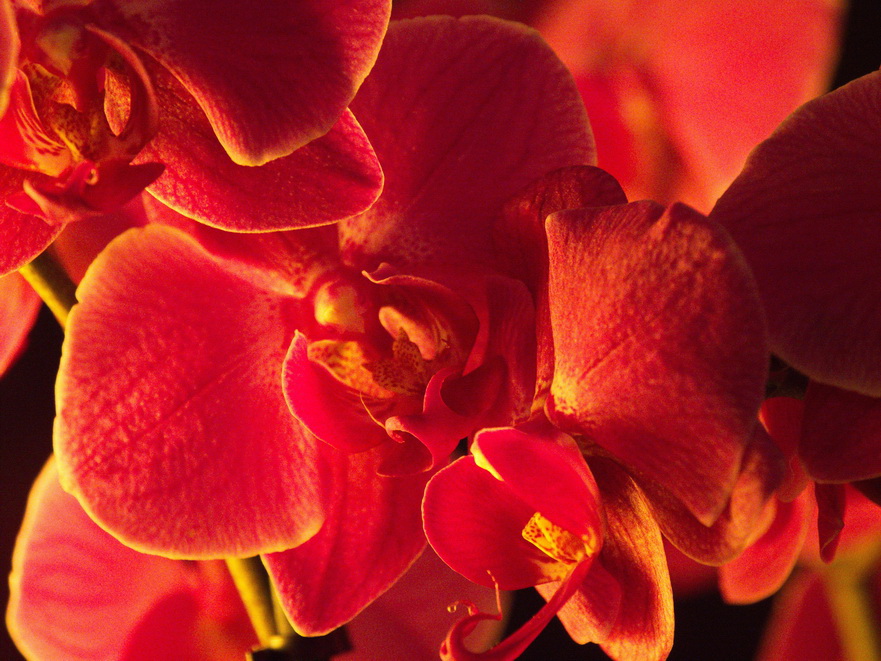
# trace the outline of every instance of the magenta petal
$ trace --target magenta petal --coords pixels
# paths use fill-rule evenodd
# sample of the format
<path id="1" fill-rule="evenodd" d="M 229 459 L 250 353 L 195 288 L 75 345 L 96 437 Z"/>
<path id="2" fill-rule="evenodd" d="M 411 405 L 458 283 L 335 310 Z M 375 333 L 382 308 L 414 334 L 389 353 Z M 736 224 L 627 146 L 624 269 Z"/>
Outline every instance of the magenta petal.
<path id="1" fill-rule="evenodd" d="M 371 418 L 367 410 L 359 398 L 359 394 L 350 390 L 339 382 L 322 366 L 310 360 L 307 353 L 308 341 L 302 333 L 296 332 L 284 360 L 283 373 L 283 386 L 285 399 L 292 414 L 315 435 L 326 443 L 343 452 L 355 453 L 365 451 L 390 440 L 385 430 Z"/>
<path id="2" fill-rule="evenodd" d="M 161 112 L 159 134 L 140 152 L 139 161 L 154 161 L 166 164 L 166 171 L 148 190 L 172 208 L 211 226 L 238 232 L 264 232 L 327 224 L 362 211 L 376 199 L 382 187 L 382 174 L 371 147 L 354 117 L 346 110 L 327 134 L 289 155 L 256 168 L 239 165 L 231 161 L 213 134 L 205 116 L 180 84 L 164 70 L 154 65 L 150 67 Z"/>
<path id="3" fill-rule="evenodd" d="M 323 522 L 322 445 L 289 414 L 280 386 L 284 354 L 293 333 L 283 298 L 258 289 L 226 271 L 194 241 L 175 229 L 152 226 L 129 231 L 111 243 L 93 264 L 77 291 L 80 303 L 71 311 L 57 385 L 56 449 L 62 481 L 95 520 L 131 547 L 175 557 L 203 558 L 248 555 L 291 548 L 312 536 Z"/>
<path id="4" fill-rule="evenodd" d="M 558 212 L 547 220 L 550 255 L 549 301 L 556 365 L 548 408 L 553 421 L 564 429 L 578 431 L 598 443 L 631 469 L 668 487 L 703 523 L 710 525 L 721 512 L 736 479 L 741 453 L 751 437 L 763 392 L 768 360 L 763 316 L 749 271 L 723 231 L 687 206 L 674 205 L 666 211 L 650 201 L 619 206 Z"/>
<path id="5" fill-rule="evenodd" d="M 295 150 L 327 132 L 342 113 L 375 60 L 389 18 L 389 0 L 342 0 L 329 4 L 319 0 L 261 4 L 259 8 L 230 0 L 220 0 L 207 4 L 196 0 L 170 1 L 97 0 L 89 5 L 101 25 L 151 54 L 178 77 L 206 113 L 221 144 L 237 164 L 257 166 Z"/>
<path id="6" fill-rule="evenodd" d="M 11 273 L 0 277 L 0 376 L 2 376 L 24 347 L 27 336 L 36 319 L 41 303 L 40 298 L 25 280 L 17 273 Z"/>
<path id="7" fill-rule="evenodd" d="M 770 528 L 739 556 L 719 569 L 719 588 L 727 603 L 740 604 L 752 603 L 771 596 L 781 587 L 789 576 L 799 556 L 815 511 L 810 493 L 806 492 L 792 502 L 777 501 L 775 518 Z"/>
<path id="8" fill-rule="evenodd" d="M 6 620 L 17 646 L 30 658 L 87 661 L 98 659 L 142 660 L 145 649 L 172 649 L 198 661 L 241 658 L 255 640 L 224 566 L 206 563 L 194 564 L 142 554 L 121 545 L 91 521 L 74 498 L 62 491 L 54 464 L 51 460 L 33 487 L 24 523 L 16 545 L 10 579 L 11 597 Z M 196 652 L 209 642 L 209 627 L 219 636 L 212 640 L 216 646 L 211 657 Z M 169 615 L 190 625 L 169 627 Z"/>
<path id="9" fill-rule="evenodd" d="M 376 473 L 382 454 L 375 450 L 354 456 L 333 452 L 331 486 L 326 519 L 320 531 L 309 540 L 295 549 L 266 555 L 264 560 L 281 598 L 282 603 L 296 630 L 304 635 L 320 635 L 348 622 L 403 574 L 425 546 L 420 513 L 421 497 L 428 476 L 384 477 Z"/>
<path id="10" fill-rule="evenodd" d="M 600 494 L 594 478 L 574 440 L 567 435 L 552 432 L 545 437 L 514 429 L 481 430 L 476 436 L 472 448 L 477 465 L 489 470 L 496 478 L 501 480 L 523 501 L 555 524 L 578 536 L 600 536 L 603 525 Z"/>
<path id="11" fill-rule="evenodd" d="M 881 397 L 881 308 L 877 304 L 877 283 L 881 277 L 881 231 L 878 180 L 881 167 L 881 72 L 871 73 L 798 109 L 774 134 L 753 152 L 743 172 L 719 201 L 711 215 L 729 229 L 754 270 L 768 314 L 773 350 L 798 370 L 819 381 L 871 395 Z"/>
<path id="12" fill-rule="evenodd" d="M 816 383 L 810 383 L 805 398 L 805 409 L 802 436 L 799 453 L 808 473 L 813 479 L 823 482 L 844 482 L 868 479 L 881 475 L 881 453 L 878 448 L 881 443 L 881 399 Z"/>
<path id="13" fill-rule="evenodd" d="M 20 192 L 25 178 L 24 173 L 15 169 L 0 165 L 0 276 L 16 270 L 29 262 L 51 244 L 63 229 L 64 225 L 50 225 L 34 215 L 23 214 L 3 203 L 10 196 Z"/>
<path id="14" fill-rule="evenodd" d="M 398 264 L 429 260 L 480 263 L 491 253 L 491 228 L 504 203 L 523 187 L 554 169 L 593 162 L 593 143 L 583 106 L 571 76 L 535 32 L 518 25 L 484 17 L 451 18 L 434 17 L 393 23 L 374 69 L 351 106 L 372 143 L 386 175 L 386 186 L 377 204 L 368 211 L 341 224 L 343 252 L 359 268 L 373 268 L 380 260 Z"/>
<path id="15" fill-rule="evenodd" d="M 474 456 L 459 459 L 437 473 L 427 485 L 423 505 L 423 517 L 426 536 L 437 554 L 452 568 L 473 582 L 490 587 L 497 585 L 502 589 L 520 589 L 548 581 L 543 565 L 547 564 L 555 569 L 560 565 L 522 537 L 522 531 L 536 510 L 515 496 L 512 489 L 475 463 Z"/>

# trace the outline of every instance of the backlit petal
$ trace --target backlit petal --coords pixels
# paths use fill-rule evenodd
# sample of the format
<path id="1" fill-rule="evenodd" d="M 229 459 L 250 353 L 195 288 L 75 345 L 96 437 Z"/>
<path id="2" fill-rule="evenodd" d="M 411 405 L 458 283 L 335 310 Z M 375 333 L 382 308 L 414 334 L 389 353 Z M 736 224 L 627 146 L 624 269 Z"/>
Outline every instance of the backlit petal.
<path id="1" fill-rule="evenodd" d="M 33 486 L 23 526 L 16 545 L 10 579 L 11 599 L 7 612 L 7 622 L 17 646 L 33 661 L 115 659 L 123 661 L 142 661 L 158 651 L 178 653 L 194 661 L 232 661 L 240 658 L 256 640 L 223 564 L 189 563 L 142 554 L 121 545 L 91 521 L 73 497 L 61 490 L 54 462 L 50 462 Z"/>
<path id="2" fill-rule="evenodd" d="M 232 0 L 220 0 L 208 3 L 200 0 L 94 0 L 90 6 L 100 25 L 149 53 L 177 76 L 199 103 L 224 149 L 236 163 L 255 166 L 288 154 L 327 132 L 341 115 L 374 61 L 389 18 L 389 0 L 343 0 L 329 4 L 320 0 L 260 4 L 259 8 Z"/>
<path id="3" fill-rule="evenodd" d="M 132 547 L 175 557 L 205 558 L 252 554 L 290 548 L 313 536 L 322 522 L 321 444 L 289 414 L 280 385 L 283 356 L 293 332 L 284 299 L 234 276 L 182 232 L 158 226 L 131 230 L 111 243 L 89 270 L 78 291 L 79 302 L 70 315 L 57 386 L 58 413 L 55 438 L 62 484 L 77 497 L 94 519 Z"/>
<path id="4" fill-rule="evenodd" d="M 35 216 L 21 213 L 2 202 L 10 196 L 21 190 L 25 177 L 23 172 L 0 165 L 0 276 L 16 270 L 41 253 L 62 231 L 64 225 L 50 225 Z"/>
<path id="5" fill-rule="evenodd" d="M 549 403 L 550 418 L 565 430 L 581 432 L 615 455 L 625 465 L 671 490 L 704 524 L 711 524 L 720 514 L 737 477 L 741 454 L 751 437 L 764 386 L 768 360 L 763 317 L 750 274 L 725 233 L 688 207 L 675 205 L 666 211 L 651 202 L 621 206 L 565 211 L 550 215 L 547 224 L 550 252 L 549 300 L 556 368 Z"/>
<path id="6" fill-rule="evenodd" d="M 878 397 L 881 393 L 881 311 L 876 284 L 881 278 L 881 227 L 878 182 L 881 171 L 881 72 L 871 73 L 798 109 L 770 138 L 756 148 L 740 176 L 718 202 L 710 216 L 727 227 L 752 267 L 768 312 L 772 349 L 794 367 L 815 380 Z"/>
<path id="7" fill-rule="evenodd" d="M 41 304 L 40 298 L 25 280 L 18 273 L 11 273 L 0 277 L 0 376 L 2 376 L 24 347 L 27 335 L 34 323 Z"/>
<path id="8" fill-rule="evenodd" d="M 325 523 L 317 534 L 296 549 L 265 555 L 265 563 L 278 589 L 281 601 L 296 630 L 305 635 L 323 634 L 347 622 L 384 591 L 406 570 L 425 546 L 420 509 L 422 494 L 428 476 L 384 477 L 376 473 L 382 454 L 375 450 L 354 455 L 333 452 L 332 482 Z"/>
<path id="9" fill-rule="evenodd" d="M 360 268 L 374 268 L 379 261 L 400 262 L 448 261 L 485 263 L 491 252 L 491 227 L 504 202 L 536 178 L 561 167 L 592 162 L 593 144 L 584 110 L 571 77 L 536 33 L 524 27 L 485 17 L 452 18 L 435 17 L 397 22 L 391 26 L 376 65 L 351 106 L 369 136 L 386 175 L 386 184 L 381 198 L 369 211 L 341 224 L 343 254 Z"/>

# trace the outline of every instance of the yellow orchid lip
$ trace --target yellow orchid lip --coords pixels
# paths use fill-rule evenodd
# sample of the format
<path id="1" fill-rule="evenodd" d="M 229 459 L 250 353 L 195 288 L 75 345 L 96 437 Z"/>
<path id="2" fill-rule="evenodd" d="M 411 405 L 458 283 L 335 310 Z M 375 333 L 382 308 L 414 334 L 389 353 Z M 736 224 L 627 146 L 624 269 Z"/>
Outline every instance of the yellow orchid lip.
<path id="1" fill-rule="evenodd" d="M 593 555 L 597 548 L 597 541 L 595 535 L 589 534 L 578 536 L 553 523 L 539 512 L 535 512 L 522 530 L 522 537 L 553 559 L 568 565 L 576 564 Z"/>

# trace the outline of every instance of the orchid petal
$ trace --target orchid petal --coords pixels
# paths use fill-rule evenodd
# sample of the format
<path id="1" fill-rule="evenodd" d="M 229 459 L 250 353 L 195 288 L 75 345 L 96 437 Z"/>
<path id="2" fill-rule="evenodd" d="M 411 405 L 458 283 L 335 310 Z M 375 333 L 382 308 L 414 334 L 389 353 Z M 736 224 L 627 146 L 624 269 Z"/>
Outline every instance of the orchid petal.
<path id="1" fill-rule="evenodd" d="M 346 110 L 327 134 L 289 155 L 258 167 L 237 166 L 225 153 L 212 132 L 204 115 L 184 88 L 170 74 L 154 64 L 149 67 L 161 111 L 159 133 L 141 152 L 138 160 L 160 162 L 166 165 L 165 173 L 148 188 L 150 192 L 172 208 L 211 226 L 238 232 L 266 232 L 327 224 L 362 211 L 374 201 L 382 187 L 382 173 L 364 133 L 350 112 Z M 122 115 L 122 108 L 116 108 L 112 114 Z"/>
<path id="2" fill-rule="evenodd" d="M 382 453 L 375 451 L 354 455 L 335 453 L 331 461 L 333 474 L 325 521 L 320 531 L 309 540 L 295 549 L 266 555 L 264 561 L 278 591 L 281 601 L 296 631 L 303 635 L 321 635 L 348 622 L 403 574 L 425 546 L 420 513 L 420 501 L 427 475 L 389 478 L 376 474 Z"/>
<path id="3" fill-rule="evenodd" d="M 50 225 L 34 215 L 25 215 L 2 202 L 10 196 L 21 190 L 25 178 L 23 172 L 0 165 L 0 247 L 0 276 L 16 270 L 25 265 L 47 248 L 63 229 L 63 225 Z"/>
<path id="4" fill-rule="evenodd" d="M 41 299 L 24 279 L 18 273 L 11 273 L 0 277 L 0 376 L 2 376 L 24 348 L 28 334 L 36 319 L 41 303 Z"/>
<path id="5" fill-rule="evenodd" d="M 207 4 L 191 0 L 97 0 L 89 5 L 99 24 L 149 53 L 171 71 L 198 101 L 220 143 L 236 164 L 254 166 L 291 153 L 329 131 L 351 100 L 375 60 L 388 20 L 391 4 L 386 0 L 343 0 L 330 5 L 320 0 L 263 4 L 258 12 L 248 5 L 228 0 Z"/>
<path id="6" fill-rule="evenodd" d="M 585 623 L 569 618 L 566 607 L 560 613 L 563 623 L 576 641 L 586 642 L 586 637 L 592 637 L 610 657 L 617 660 L 638 659 L 649 661 L 666 659 L 673 642 L 673 605 L 669 574 L 666 566 L 661 535 L 647 502 L 632 479 L 614 462 L 597 458 L 589 462 L 602 494 L 607 521 L 605 542 L 599 560 L 604 568 L 622 587 L 620 607 L 611 630 L 605 637 L 599 638 L 601 631 L 582 628 Z M 602 613 L 603 605 L 592 607 Z"/>
<path id="7" fill-rule="evenodd" d="M 640 484 L 652 506 L 654 514 L 666 538 L 687 556 L 704 564 L 717 565 L 730 561 L 751 541 L 765 532 L 772 522 L 774 513 L 773 495 L 783 480 L 786 468 L 779 451 L 761 427 L 756 427 L 754 437 L 744 454 L 737 481 L 724 510 L 710 527 L 702 523 L 669 491 L 652 481 L 644 481 Z"/>
<path id="8" fill-rule="evenodd" d="M 560 563 L 555 561 L 523 538 L 522 531 L 536 510 L 517 497 L 510 487 L 476 464 L 473 456 L 459 459 L 437 473 L 427 485 L 423 505 L 423 517 L 426 536 L 437 554 L 450 566 L 473 582 L 490 587 L 496 585 L 501 589 L 520 589 L 562 577 Z"/>
<path id="9" fill-rule="evenodd" d="M 30 659 L 84 661 L 100 658 L 141 661 L 146 650 L 170 649 L 196 661 L 239 660 L 255 641 L 241 604 L 224 567 L 206 563 L 197 565 L 139 553 L 123 546 L 93 523 L 75 500 L 61 489 L 55 465 L 51 459 L 34 485 L 14 554 L 7 622 L 17 645 Z"/>
<path id="10" fill-rule="evenodd" d="M 806 492 L 791 502 L 777 501 L 775 518 L 769 529 L 737 558 L 719 568 L 719 588 L 726 602 L 734 604 L 745 604 L 757 602 L 776 593 L 788 578 L 798 558 L 806 537 L 815 510 L 810 493 Z"/>
<path id="11" fill-rule="evenodd" d="M 881 475 L 881 454 L 878 450 L 881 439 L 881 399 L 812 382 L 809 386 L 805 396 L 805 411 L 801 444 L 798 451 L 809 475 L 816 481 L 843 482 L 867 479 Z"/>
<path id="12" fill-rule="evenodd" d="M 504 203 L 527 184 L 560 167 L 590 163 L 593 159 L 593 144 L 585 113 L 572 79 L 536 33 L 524 27 L 485 17 L 433 17 L 399 22 L 390 28 L 377 63 L 351 106 L 372 143 L 386 174 L 385 188 L 376 206 L 340 225 L 344 258 L 359 268 L 373 269 L 381 260 L 397 264 L 419 262 L 481 263 L 491 254 L 492 226 Z"/>
<path id="13" fill-rule="evenodd" d="M 471 449 L 478 466 L 483 467 L 513 490 L 521 500 L 558 526 L 581 537 L 595 535 L 603 526 L 600 504 L 601 500 L 598 487 L 574 440 L 567 435 L 553 432 L 546 438 L 514 429 L 481 430 L 476 436 Z"/>
<path id="14" fill-rule="evenodd" d="M 664 484 L 707 526 L 720 515 L 737 476 L 741 455 L 752 434 L 763 392 L 768 360 L 763 316 L 750 274 L 725 233 L 688 207 L 676 204 L 667 210 L 645 201 L 622 206 L 557 212 L 547 219 L 550 260 L 549 296 L 556 368 L 548 407 L 552 421 L 565 430 L 583 433 L 647 479 Z"/>
<path id="15" fill-rule="evenodd" d="M 228 273 L 188 236 L 170 228 L 153 226 L 131 230 L 112 242 L 91 267 L 78 290 L 79 303 L 71 311 L 57 385 L 58 412 L 55 440 L 62 482 L 97 522 L 131 547 L 174 557 L 205 558 L 248 555 L 291 548 L 311 537 L 322 524 L 322 446 L 288 412 L 279 384 L 284 353 L 293 333 L 284 300 Z"/>
<path id="16" fill-rule="evenodd" d="M 807 572 L 795 575 L 776 600 L 762 643 L 757 655 L 757 661 L 823 661 L 842 658 L 842 648 L 829 599 L 822 576 Z"/>
<path id="17" fill-rule="evenodd" d="M 358 453 L 377 446 L 389 440 L 385 430 L 371 418 L 358 394 L 337 381 L 324 367 L 308 358 L 308 341 L 302 333 L 296 332 L 284 360 L 283 371 L 283 386 L 285 399 L 292 415 L 320 439 L 341 452 Z"/>
<path id="18" fill-rule="evenodd" d="M 799 371 L 821 382 L 873 396 L 881 396 L 881 308 L 877 304 L 877 283 L 881 275 L 881 227 L 877 185 L 881 162 L 881 73 L 876 71 L 799 108 L 771 137 L 755 149 L 744 170 L 715 206 L 711 216 L 728 228 L 753 269 L 768 313 L 772 350 Z"/>
<path id="19" fill-rule="evenodd" d="M 550 385 L 553 371 L 553 346 L 547 296 L 548 264 L 547 238 L 544 227 L 545 219 L 554 212 L 570 209 L 626 204 L 627 198 L 616 180 L 601 169 L 590 166 L 577 166 L 554 171 L 531 185 L 507 203 L 502 217 L 495 227 L 494 238 L 501 254 L 501 268 L 527 285 L 535 299 L 537 323 L 537 391 L 541 392 Z"/>
<path id="20" fill-rule="evenodd" d="M 816 498 L 818 515 L 817 520 L 817 529 L 820 557 L 826 563 L 831 562 L 834 558 L 841 540 L 841 535 L 845 525 L 845 518 L 848 501 L 844 484 L 817 484 L 814 491 Z"/>
<path id="21" fill-rule="evenodd" d="M 803 400 L 787 397 L 772 397 L 763 402 L 760 412 L 760 421 L 767 430 L 776 445 L 780 448 L 787 460 L 787 473 L 777 495 L 782 501 L 792 501 L 804 490 L 810 480 L 799 457 L 799 447 L 801 439 L 805 406 Z"/>

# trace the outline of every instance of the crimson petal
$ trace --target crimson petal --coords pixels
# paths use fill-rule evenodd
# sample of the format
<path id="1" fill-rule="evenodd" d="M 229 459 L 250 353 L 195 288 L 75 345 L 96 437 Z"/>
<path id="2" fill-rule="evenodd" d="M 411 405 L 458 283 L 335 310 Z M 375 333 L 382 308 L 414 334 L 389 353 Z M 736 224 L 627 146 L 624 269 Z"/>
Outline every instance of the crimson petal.
<path id="1" fill-rule="evenodd" d="M 321 635 L 348 622 L 403 574 L 425 546 L 420 513 L 420 503 L 427 476 L 386 477 L 376 474 L 382 454 L 378 450 L 352 455 L 334 452 L 331 460 L 332 484 L 327 505 L 327 517 L 320 531 L 309 540 L 295 549 L 266 555 L 264 561 L 279 592 L 281 601 L 296 630 L 303 635 Z"/>
<path id="2" fill-rule="evenodd" d="M 112 242 L 93 264 L 77 291 L 80 302 L 71 312 L 57 384 L 58 412 L 55 441 L 62 481 L 96 521 L 132 547 L 175 557 L 206 558 L 245 555 L 291 548 L 312 536 L 323 522 L 322 445 L 289 414 L 279 383 L 284 353 L 293 333 L 283 299 L 229 273 L 192 239 L 172 228 L 152 226 L 130 230 Z"/>
<path id="3" fill-rule="evenodd" d="M 2 376 L 24 347 L 28 333 L 35 322 L 41 303 L 40 298 L 21 276 L 16 273 L 11 273 L 0 277 L 0 376 Z"/>
<path id="4" fill-rule="evenodd" d="M 556 366 L 548 406 L 551 419 L 565 430 L 580 432 L 604 447 L 630 468 L 668 488 L 707 526 L 721 514 L 737 476 L 741 455 L 751 437 L 763 391 L 768 361 L 764 321 L 751 276 L 737 251 L 722 230 L 688 207 L 673 204 L 667 211 L 651 202 L 558 212 L 547 219 L 550 260 L 549 297 Z"/>
<path id="5" fill-rule="evenodd" d="M 376 64 L 351 106 L 372 143 L 386 175 L 385 188 L 376 206 L 340 225 L 344 256 L 359 268 L 373 269 L 383 260 L 396 264 L 431 261 L 482 263 L 491 255 L 491 228 L 504 203 L 526 185 L 554 169 L 594 161 L 593 143 L 584 108 L 570 75 L 536 33 L 525 27 L 486 17 L 468 17 L 460 20 L 444 17 L 400 21 L 391 26 Z"/>
<path id="6" fill-rule="evenodd" d="M 797 369 L 815 380 L 878 397 L 881 393 L 881 313 L 875 284 L 881 279 L 881 229 L 878 187 L 881 159 L 881 72 L 872 73 L 801 107 L 752 153 L 743 172 L 718 202 L 710 216 L 728 228 L 754 270 L 768 314 L 773 351 Z"/>
<path id="7" fill-rule="evenodd" d="M 295 3 L 262 3 L 259 8 L 231 0 L 96 0 L 88 6 L 100 25 L 149 53 L 177 76 L 201 106 L 221 144 L 235 163 L 254 166 L 288 154 L 326 133 L 338 119 L 374 62 L 387 24 L 391 3 L 387 0 L 343 0 L 329 4 L 320 0 L 302 0 Z"/>

